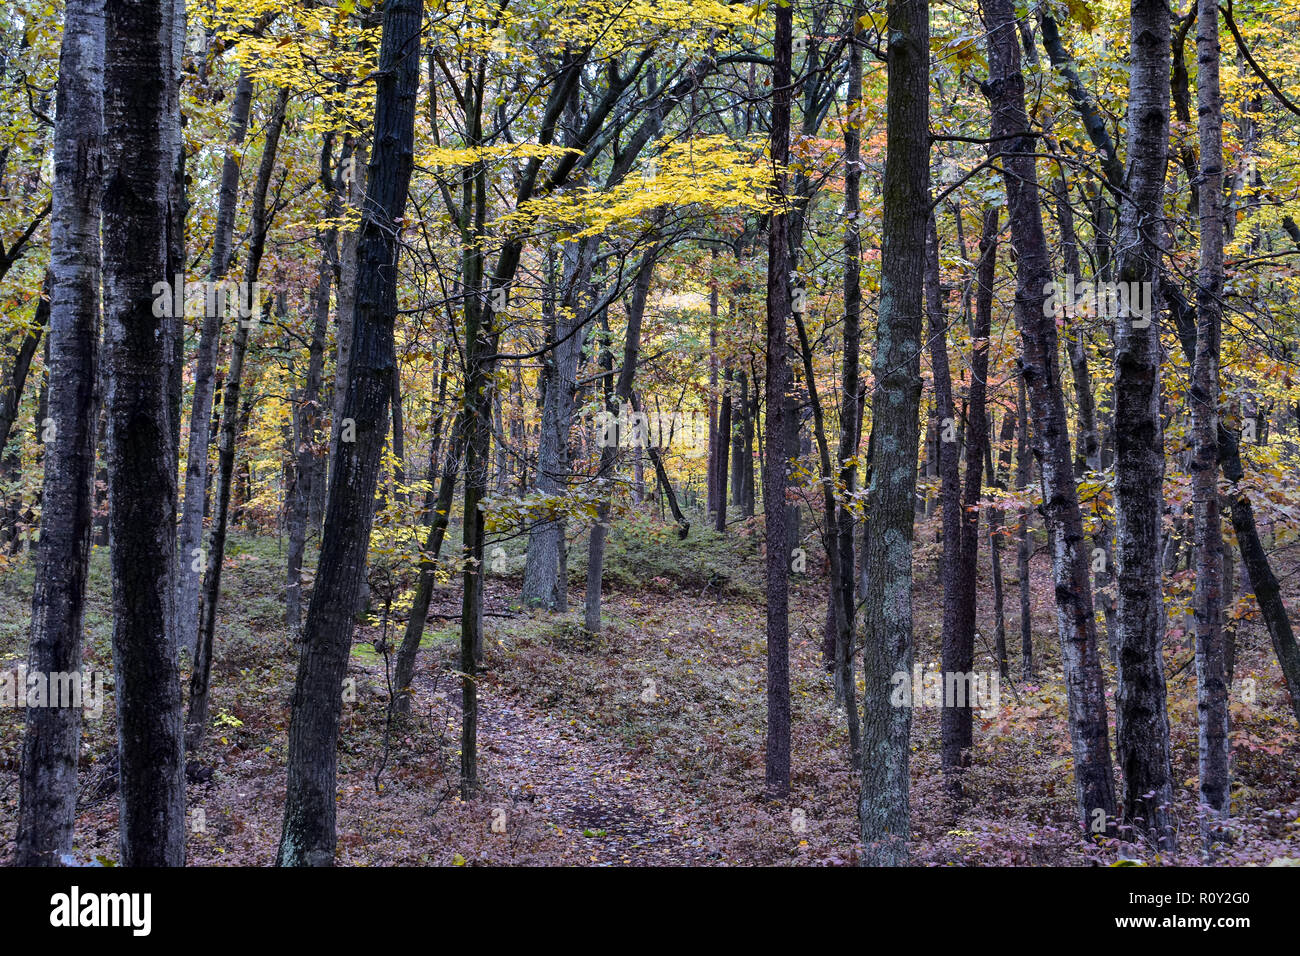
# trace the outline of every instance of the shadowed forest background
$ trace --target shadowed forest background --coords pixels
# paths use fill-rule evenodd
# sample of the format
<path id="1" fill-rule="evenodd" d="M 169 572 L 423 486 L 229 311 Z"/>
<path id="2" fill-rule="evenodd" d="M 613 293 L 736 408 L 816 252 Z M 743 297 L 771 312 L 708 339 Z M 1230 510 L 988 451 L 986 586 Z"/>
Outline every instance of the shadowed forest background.
<path id="1" fill-rule="evenodd" d="M 1300 255 L 1300 8 L 1285 0 L 884 2 L 197 0 L 10 2 L 0 12 L 0 860 L 17 865 L 1300 865 L 1300 649 L 1292 627 L 1300 597 L 1300 388 L 1294 383 Z M 56 675 L 102 697 L 55 700 Z"/>

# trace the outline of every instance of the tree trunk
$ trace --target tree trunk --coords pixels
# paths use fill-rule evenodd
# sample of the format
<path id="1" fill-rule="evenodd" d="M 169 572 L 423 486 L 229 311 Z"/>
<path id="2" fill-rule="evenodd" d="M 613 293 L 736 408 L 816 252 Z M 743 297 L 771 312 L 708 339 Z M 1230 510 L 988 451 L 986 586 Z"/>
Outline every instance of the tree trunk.
<path id="1" fill-rule="evenodd" d="M 321 422 L 321 390 L 323 382 L 324 349 L 328 328 L 330 294 L 333 272 L 329 257 L 323 253 L 318 268 L 317 286 L 312 297 L 313 321 L 306 380 L 294 406 L 294 478 L 289 501 L 289 535 L 286 592 L 286 627 L 294 641 L 300 637 L 302 593 L 302 568 L 313 500 L 317 493 L 317 484 L 324 480 L 319 453 Z"/>
<path id="2" fill-rule="evenodd" d="M 1002 551 L 1006 534 L 1004 530 L 1005 510 L 995 504 L 989 510 L 989 534 L 994 595 L 995 653 L 1000 679 L 1007 680 L 1010 676 L 1005 614 L 1005 589 L 1002 565 Z M 1004 412 L 999 439 L 999 456 L 995 467 L 990 447 L 986 460 L 991 486 L 999 492 L 1006 492 L 1011 461 L 1011 452 L 1016 432 L 1016 416 L 1010 412 Z"/>
<path id="3" fill-rule="evenodd" d="M 200 609 L 200 581 L 208 563 L 202 540 L 209 473 L 209 446 L 214 403 L 215 377 L 226 296 L 218 294 L 204 295 L 205 309 L 195 363 L 182 517 L 179 529 L 179 587 L 177 595 L 179 642 L 193 660 L 197 653 L 197 638 Z M 224 158 L 213 237 L 213 251 L 207 277 L 210 289 L 225 279 L 229 267 L 238 196 L 240 168 L 239 155 L 246 133 L 252 103 L 252 79 L 247 69 L 241 70 L 231 108 L 229 141 Z"/>
<path id="4" fill-rule="evenodd" d="M 1109 833 L 1115 808 L 1104 686 L 1096 646 L 1096 626 L 1091 595 L 1090 568 L 1072 467 L 1070 442 L 1060 375 L 1056 328 L 1045 298 L 1050 289 L 1050 265 L 1041 214 L 1037 178 L 1024 99 L 1024 80 L 1020 70 L 1020 47 L 1011 0 L 988 0 L 984 8 L 990 48 L 990 78 L 986 88 L 992 110 L 993 154 L 1003 167 L 1012 242 L 1018 256 L 1015 313 L 1023 344 L 1022 369 L 1034 425 L 1032 437 L 1043 489 L 1044 513 L 1052 543 L 1052 568 L 1073 751 L 1078 809 L 1083 827 Z"/>
<path id="5" fill-rule="evenodd" d="M 936 461 L 940 484 L 939 498 L 942 529 L 940 576 L 943 582 L 942 676 L 967 672 L 970 666 L 957 666 L 966 656 L 967 637 L 961 633 L 962 582 L 960 563 L 963 531 L 960 474 L 960 452 L 947 345 L 948 319 L 941 289 L 940 263 L 936 222 L 932 215 L 928 221 L 923 287 L 929 326 L 929 343 L 935 399 Z M 945 788 L 950 799 L 959 800 L 962 793 L 960 776 L 969 742 L 962 730 L 962 721 L 946 700 L 941 712 L 941 761 L 945 777 Z M 973 649 L 973 633 L 969 642 Z"/>
<path id="6" fill-rule="evenodd" d="M 1017 571 L 1020 614 L 1021 656 L 1022 681 L 1035 679 L 1035 665 L 1033 652 L 1030 565 L 1032 550 L 1029 525 L 1031 510 L 1028 505 L 1021 505 L 1017 522 Z M 1018 379 L 1017 421 L 1016 486 L 1018 493 L 1025 495 L 1032 479 L 1032 456 L 1029 438 L 1029 416 L 1025 383 L 1023 373 Z"/>
<path id="7" fill-rule="evenodd" d="M 554 498 L 564 494 L 570 480 L 570 433 L 575 403 L 577 371 L 590 320 L 586 304 L 592 267 L 598 242 L 594 237 L 565 243 L 563 251 L 564 266 L 562 294 L 550 350 L 549 368 L 544 378 L 544 394 L 535 490 L 551 499 L 546 513 L 529 528 L 522 592 L 524 604 L 562 613 L 568 609 L 564 516 L 549 514 Z"/>
<path id="8" fill-rule="evenodd" d="M 790 555 L 787 522 L 786 486 L 789 450 L 784 446 L 789 429 L 787 396 L 791 387 L 786 327 L 791 314 L 793 257 L 789 245 L 789 215 L 783 207 L 771 215 L 769 228 L 766 310 L 766 351 L 765 380 L 767 453 L 763 477 L 766 553 L 767 722 L 765 760 L 765 790 L 770 799 L 784 798 L 789 792 L 791 720 L 788 644 L 788 581 Z M 788 5 L 775 8 L 770 149 L 776 177 L 772 190 L 773 198 L 785 201 L 791 105 L 792 7 Z"/>
<path id="9" fill-rule="evenodd" d="M 909 772 L 911 709 L 889 704 L 898 674 L 912 675 L 912 551 L 919 434 L 922 282 L 929 200 L 929 3 L 889 0 L 888 21 L 886 132 L 890 146 L 884 163 L 881 286 L 877 341 L 873 362 L 874 383 L 871 466 L 864 564 L 870 569 L 871 584 L 863 593 L 864 672 L 866 689 L 863 728 L 862 788 L 858 806 L 865 865 L 901 865 L 907 863 L 910 826 Z"/>
<path id="10" fill-rule="evenodd" d="M 398 236 L 393 223 L 404 215 L 412 170 L 418 58 L 409 53 L 418 42 L 423 14 L 423 0 L 390 0 L 385 4 L 375 104 L 374 144 L 357 254 L 352 354 L 341 416 L 354 431 L 355 442 L 340 441 L 334 456 L 321 555 L 311 600 L 292 702 L 284 824 L 277 859 L 279 865 L 332 865 L 335 851 L 336 775 L 342 680 L 346 671 L 373 517 L 373 504 L 396 364 L 393 331 L 397 308 L 396 295 Z"/>
<path id="11" fill-rule="evenodd" d="M 1068 323 L 1065 333 L 1067 352 L 1071 366 L 1076 403 L 1076 441 L 1075 464 L 1076 476 L 1101 471 L 1101 444 L 1085 339 L 1086 331 L 1072 308 L 1064 317 Z M 1106 639 L 1112 661 L 1118 663 L 1115 623 L 1115 603 L 1110 594 L 1112 555 L 1112 527 L 1095 498 L 1093 507 L 1096 529 L 1092 535 L 1095 556 L 1100 551 L 1100 569 L 1093 572 L 1094 592 L 1103 608 L 1106 624 Z M 1059 182 L 1060 193 L 1056 198 L 1056 217 L 1061 236 L 1064 262 L 1068 280 L 1076 286 L 1083 280 L 1072 208 L 1069 202 L 1067 181 L 1062 170 Z M 1093 567 L 1098 568 L 1098 562 L 1094 560 Z"/>
<path id="12" fill-rule="evenodd" d="M 406 716 L 410 711 L 411 688 L 414 676 L 416 659 L 426 625 L 435 579 L 435 573 L 453 502 L 457 474 L 464 452 L 466 438 L 463 414 L 459 414 L 453 423 L 448 455 L 443 462 L 436 500 L 432 508 L 429 527 L 419 567 L 419 574 L 404 636 L 396 657 L 394 669 L 394 687 L 398 696 L 395 706 L 395 714 Z M 434 475 L 435 457 L 430 457 L 430 480 Z"/>
<path id="13" fill-rule="evenodd" d="M 632 399 L 635 374 L 639 359 L 641 326 L 658 250 L 653 247 L 643 256 L 627 309 L 627 324 L 622 364 L 618 378 L 607 404 L 607 412 L 617 417 Z M 608 498 L 603 498 L 598 506 L 597 519 L 590 533 L 584 614 L 584 625 L 589 634 L 598 634 L 601 629 L 600 621 L 603 569 L 610 508 Z M 621 437 L 614 431 L 614 441 L 606 440 L 601 447 L 599 478 L 608 482 L 618 460 Z M 720 511 L 725 520 L 725 498 Z"/>
<path id="14" fill-rule="evenodd" d="M 37 551 L 28 664 L 29 673 L 81 675 L 81 645 L 91 534 L 98 397 L 96 393 L 100 295 L 100 220 L 105 22 L 101 0 L 68 0 L 60 59 L 54 146 L 56 171 L 52 197 L 48 421 L 54 428 L 51 436 L 45 428 L 40 544 Z M 76 810 L 81 708 L 72 706 L 27 707 L 19 786 L 19 811 L 13 863 L 19 866 L 52 866 L 72 851 Z"/>
<path id="15" fill-rule="evenodd" d="M 1127 823 L 1162 849 L 1173 849 L 1175 838 L 1169 811 L 1173 799 L 1163 655 L 1163 584 L 1159 550 L 1163 502 L 1164 453 L 1160 401 L 1160 336 L 1157 309 L 1164 180 L 1168 154 L 1170 83 L 1170 19 L 1168 6 L 1158 0 L 1134 0 L 1132 7 L 1129 102 L 1127 191 L 1121 201 L 1118 244 L 1117 281 L 1146 296 L 1146 313 L 1130 308 L 1115 319 L 1116 560 L 1117 602 L 1115 623 L 1120 669 L 1116 694 L 1117 751 L 1124 782 L 1124 808 Z"/>
<path id="16" fill-rule="evenodd" d="M 231 498 L 231 486 L 241 422 L 246 413 L 240 407 L 243 373 L 250 329 L 257 325 L 262 304 L 258 299 L 257 281 L 269 226 L 266 201 L 288 103 L 289 87 L 285 86 L 279 91 L 268 125 L 252 203 L 251 241 L 245 271 L 248 300 L 239 302 L 240 317 L 232 346 L 230 366 L 224 384 L 222 417 L 214 498 L 214 514 L 207 556 L 208 565 L 204 579 L 197 647 L 191 677 L 187 719 L 187 748 L 196 749 L 201 745 L 206 729 L 216 625 Z"/>
<path id="17" fill-rule="evenodd" d="M 174 610 L 176 554 L 176 467 L 168 451 L 172 437 L 170 374 L 173 357 L 169 319 L 154 314 L 155 283 L 167 279 L 169 199 L 173 174 L 165 79 L 171 65 L 172 4 L 156 0 L 106 6 L 104 98 L 105 156 L 102 219 L 108 491 L 114 614 L 113 641 L 119 748 L 119 842 L 122 866 L 181 866 L 185 857 L 183 734 Z"/>
<path id="18" fill-rule="evenodd" d="M 715 493 L 716 497 L 715 530 L 719 533 L 725 533 L 728 515 L 728 473 L 730 452 L 732 443 L 732 368 L 729 363 L 724 369 L 722 381 L 722 395 L 720 403 L 716 438 L 715 469 Z"/>
<path id="19" fill-rule="evenodd" d="M 17 419 L 25 385 L 35 353 L 40 346 L 44 330 L 49 321 L 52 291 L 52 275 L 47 271 L 34 311 L 32 330 L 26 334 L 15 353 L 8 384 L 0 392 L 0 456 L 4 455 L 13 424 Z"/>
<path id="20" fill-rule="evenodd" d="M 993 206 L 984 212 L 977 277 L 966 434 L 964 487 L 961 493 L 953 579 L 958 582 L 951 635 L 945 629 L 942 666 L 946 680 L 960 681 L 959 675 L 971 674 L 974 668 L 980 501 L 982 490 L 982 475 L 988 437 L 986 407 L 989 339 L 990 335 L 1000 210 Z M 942 708 L 943 762 L 955 784 L 949 786 L 954 795 L 961 798 L 960 774 L 969 763 L 973 737 L 973 704 L 982 703 L 970 700 L 972 682 L 966 681 L 967 699 Z M 937 248 L 934 269 L 937 281 Z"/>
<path id="21" fill-rule="evenodd" d="M 1228 684 L 1223 623 L 1224 550 L 1218 487 L 1218 430 L 1220 326 L 1224 273 L 1224 244 L 1222 106 L 1219 78 L 1219 10 L 1213 0 L 1198 0 L 1198 122 L 1200 146 L 1200 186 L 1199 195 L 1200 245 L 1197 298 L 1197 331 L 1190 397 L 1194 449 L 1191 470 L 1193 493 L 1196 554 L 1195 615 L 1195 654 L 1198 690 L 1198 758 L 1199 802 L 1210 811 L 1201 826 L 1206 847 L 1225 838 L 1223 823 L 1229 812 L 1229 760 L 1230 754 Z"/>

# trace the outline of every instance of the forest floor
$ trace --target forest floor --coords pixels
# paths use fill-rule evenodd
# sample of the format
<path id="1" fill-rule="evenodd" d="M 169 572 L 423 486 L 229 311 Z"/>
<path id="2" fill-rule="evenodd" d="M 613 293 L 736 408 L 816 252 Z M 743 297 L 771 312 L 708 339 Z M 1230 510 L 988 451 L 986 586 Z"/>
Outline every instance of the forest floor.
<path id="1" fill-rule="evenodd" d="M 505 571 L 488 577 L 485 668 L 479 676 L 479 797 L 463 803 L 456 794 L 459 765 L 458 589 L 451 582 L 438 590 L 417 671 L 412 719 L 386 736 L 388 699 L 382 615 L 358 631 L 348 675 L 339 750 L 338 859 L 344 865 L 644 865 L 851 864 L 857 859 L 856 776 L 848 769 L 846 732 L 819 655 L 826 582 L 815 555 L 792 583 L 793 781 L 788 800 L 764 799 L 765 658 L 761 522 L 737 521 L 725 538 L 699 529 L 681 543 L 672 528 L 641 517 L 615 526 L 607 564 L 603 635 L 590 640 L 581 629 L 582 536 L 574 543 L 569 614 L 524 613 L 517 608 L 522 556 L 506 545 Z M 1115 844 L 1087 844 L 1077 836 L 1071 758 L 1046 556 L 1038 554 L 1031 573 L 1038 680 L 1021 681 L 1016 654 L 995 715 L 976 718 L 974 763 L 966 778 L 968 804 L 954 812 L 939 782 L 937 708 L 913 710 L 912 794 L 915 860 L 922 865 L 1107 865 L 1120 856 Z M 297 654 L 283 627 L 283 542 L 245 534 L 231 540 L 213 678 L 213 729 L 188 768 L 192 864 L 265 865 L 273 861 L 281 823 L 289 711 Z M 1239 630 L 1237 677 L 1254 682 L 1254 702 L 1233 694 L 1234 841 L 1223 862 L 1266 864 L 1300 857 L 1300 742 L 1265 630 L 1248 618 Z M 1175 626 L 1166 641 L 1180 852 L 1173 858 L 1137 853 L 1149 863 L 1195 863 L 1196 707 L 1190 640 Z M 84 722 L 77 855 L 111 864 L 116 857 L 116 732 L 111 694 L 101 718 Z M 917 662 L 937 662 L 942 599 L 933 527 L 918 526 L 916 612 Z M 30 567 L 0 579 L 0 670 L 14 670 L 24 659 L 32 584 Z M 0 864 L 12 854 L 23 711 L 0 709 Z M 96 548 L 86 622 L 86 667 L 105 671 L 111 689 L 111 606 L 105 549 Z M 991 576 L 986 554 L 979 581 L 981 633 L 992 634 Z M 1007 570 L 1007 632 L 1019 643 L 1014 561 Z M 991 637 L 977 647 L 977 668 L 991 668 Z M 1170 581 L 1175 595 L 1188 590 L 1185 571 Z"/>

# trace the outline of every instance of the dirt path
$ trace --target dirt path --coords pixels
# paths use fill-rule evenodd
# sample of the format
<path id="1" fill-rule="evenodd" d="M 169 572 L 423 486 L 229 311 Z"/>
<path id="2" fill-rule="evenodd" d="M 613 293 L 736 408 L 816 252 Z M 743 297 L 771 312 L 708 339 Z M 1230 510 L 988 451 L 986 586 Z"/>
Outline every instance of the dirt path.
<path id="1" fill-rule="evenodd" d="M 685 805 L 671 802 L 675 789 L 640 766 L 637 759 L 614 747 L 604 746 L 576 735 L 563 717 L 530 709 L 515 700 L 485 688 L 480 703 L 479 749 L 482 781 L 487 799 L 499 798 L 507 812 L 506 827 L 513 807 L 526 808 L 530 816 L 543 818 L 566 847 L 565 858 L 587 865 L 696 865 L 707 862 L 707 850 L 692 834 Z"/>

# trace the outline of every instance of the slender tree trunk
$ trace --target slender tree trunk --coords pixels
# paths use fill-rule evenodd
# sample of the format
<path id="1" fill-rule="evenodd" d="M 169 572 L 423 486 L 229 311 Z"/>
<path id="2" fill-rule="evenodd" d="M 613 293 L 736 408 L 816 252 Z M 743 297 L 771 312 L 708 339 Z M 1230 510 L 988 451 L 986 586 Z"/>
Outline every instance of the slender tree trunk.
<path id="1" fill-rule="evenodd" d="M 1196 556 L 1195 615 L 1195 654 L 1198 689 L 1198 760 L 1199 802 L 1209 811 L 1201 826 L 1206 847 L 1225 838 L 1222 825 L 1229 812 L 1229 709 L 1223 625 L 1224 550 L 1218 486 L 1219 368 L 1221 311 L 1224 277 L 1224 247 L 1222 103 L 1219 79 L 1219 10 L 1214 0 L 1198 0 L 1197 77 L 1201 188 L 1199 192 L 1200 246 L 1196 304 L 1197 330 L 1190 399 L 1194 448 L 1191 469 L 1193 491 Z"/>
<path id="2" fill-rule="evenodd" d="M 1065 331 L 1066 347 L 1071 367 L 1076 403 L 1076 439 L 1075 468 L 1077 476 L 1101 470 L 1101 444 L 1085 339 L 1086 331 L 1072 308 L 1064 317 L 1068 322 Z M 1103 608 L 1106 624 L 1106 638 L 1112 661 L 1118 662 L 1115 623 L 1115 602 L 1109 589 L 1113 559 L 1111 524 L 1095 499 L 1093 506 L 1096 527 L 1092 535 L 1095 556 L 1099 552 L 1100 561 L 1093 561 L 1094 592 Z M 1062 240 L 1063 257 L 1067 276 L 1076 288 L 1083 280 L 1072 208 L 1069 202 L 1068 184 L 1063 171 L 1059 181 L 1060 194 L 1056 197 L 1056 217 Z"/>
<path id="3" fill-rule="evenodd" d="M 641 326 L 658 250 L 651 248 L 642 259 L 627 310 L 627 324 L 622 365 L 611 396 L 607 399 L 607 411 L 615 417 L 632 400 L 634 379 L 640 351 Z M 601 629 L 600 621 L 604 559 L 610 506 L 608 498 L 603 498 L 598 507 L 597 518 L 590 535 L 584 613 L 586 631 L 597 635 Z M 615 429 L 612 441 L 607 440 L 601 447 L 599 478 L 607 482 L 617 463 L 621 438 Z M 720 514 L 725 517 L 725 498 Z"/>
<path id="4" fill-rule="evenodd" d="M 323 253 L 318 268 L 317 286 L 312 297 L 313 320 L 306 380 L 294 408 L 295 458 L 293 487 L 289 503 L 290 507 L 286 597 L 286 623 L 288 632 L 295 640 L 300 636 L 302 595 L 302 569 L 313 501 L 317 493 L 317 485 L 324 480 L 319 451 L 321 423 L 321 390 L 323 383 L 324 351 L 328 329 L 330 294 L 333 272 L 329 257 Z"/>
<path id="5" fill-rule="evenodd" d="M 1005 589 L 1002 565 L 1002 552 L 1006 533 L 1004 529 L 1005 513 L 1004 509 L 995 505 L 989 509 L 989 534 L 994 595 L 995 653 L 1000 679 L 1005 680 L 1010 677 L 1005 611 Z M 992 487 L 1000 492 L 1006 492 L 1010 470 L 1012 445 L 1015 439 L 1016 427 L 1016 417 L 1013 413 L 1004 412 L 999 439 L 999 456 L 995 467 L 990 447 L 986 463 Z"/>
<path id="6" fill-rule="evenodd" d="M 864 672 L 866 691 L 864 704 L 862 782 L 859 809 L 864 865 L 901 865 L 907 862 L 911 820 L 909 792 L 911 709 L 889 704 L 898 674 L 912 674 L 912 551 L 919 434 L 922 282 L 929 200 L 929 3 L 889 0 L 888 21 L 886 132 L 890 147 L 886 155 L 883 194 L 881 289 L 876 349 L 873 358 L 874 392 L 867 530 L 863 561 L 870 570 L 871 584 L 863 591 Z"/>
<path id="7" fill-rule="evenodd" d="M 51 221 L 49 406 L 41 430 L 45 433 L 40 542 L 37 552 L 28 664 L 29 674 L 75 674 L 82 678 L 81 642 L 91 534 L 98 397 L 96 393 L 100 295 L 100 219 L 105 21 L 102 0 L 68 0 L 60 59 L 54 139 L 55 165 Z M 19 810 L 14 862 L 20 866 L 51 866 L 72 851 L 76 810 L 81 708 L 50 700 L 54 706 L 27 708 L 19 786 Z"/>
<path id="8" fill-rule="evenodd" d="M 786 490 L 789 449 L 785 448 L 789 409 L 786 398 L 791 387 L 786 327 L 792 311 L 791 271 L 794 263 L 789 244 L 789 216 L 783 208 L 771 215 L 769 233 L 766 308 L 766 356 L 765 377 L 767 452 L 764 474 L 764 506 L 766 541 L 767 715 L 765 763 L 765 791 L 771 799 L 783 798 L 789 793 L 791 718 L 788 643 L 788 577 L 790 566 Z M 770 151 L 775 171 L 773 197 L 785 202 L 792 89 L 792 5 L 775 8 L 775 37 L 773 42 L 772 109 L 770 132 Z"/>
<path id="9" fill-rule="evenodd" d="M 196 657 L 202 574 L 208 563 L 202 540 L 209 473 L 209 453 L 216 370 L 226 295 L 204 295 L 205 309 L 195 362 L 182 516 L 179 531 L 179 586 L 177 600 L 180 647 L 188 652 L 192 660 Z M 229 267 L 238 196 L 240 168 L 239 156 L 247 129 L 252 101 L 252 80 L 248 70 L 241 70 L 231 108 L 229 141 L 223 163 L 213 237 L 213 250 L 207 278 L 211 288 L 225 279 Z"/>
<path id="10" fill-rule="evenodd" d="M 185 857 L 185 839 L 182 717 L 174 613 L 176 554 L 176 467 L 169 453 L 172 432 L 169 372 L 174 358 L 168 318 L 154 314 L 155 283 L 167 280 L 169 201 L 173 174 L 166 90 L 171 56 L 172 7 L 162 0 L 144 0 L 131 4 L 109 4 L 105 9 L 103 256 L 108 489 L 114 612 L 113 645 L 119 748 L 119 846 L 123 866 L 181 866 Z"/>
<path id="11" fill-rule="evenodd" d="M 332 865 L 335 851 L 337 740 L 342 703 L 341 688 L 347 665 L 373 517 L 373 505 L 396 362 L 393 331 L 397 308 L 396 295 L 398 236 L 392 224 L 404 215 L 412 168 L 418 61 L 414 54 L 423 18 L 423 0 L 390 0 L 385 4 L 375 103 L 374 143 L 357 255 L 352 357 L 342 409 L 356 440 L 349 443 L 343 430 L 333 465 L 320 562 L 309 608 L 292 704 L 284 823 L 277 859 L 279 865 Z"/>
<path id="12" fill-rule="evenodd" d="M 1021 659 L 1022 680 L 1035 679 L 1035 665 L 1033 652 L 1030 565 L 1032 551 L 1029 524 L 1031 510 L 1026 504 L 1019 508 L 1017 524 L 1017 571 L 1020 612 Z M 1019 494 L 1025 495 L 1032 479 L 1032 456 L 1029 438 L 1029 415 L 1024 377 L 1022 373 L 1018 379 L 1017 426 L 1016 487 Z"/>
<path id="13" fill-rule="evenodd" d="M 942 666 L 946 679 L 966 688 L 966 701 L 957 700 L 942 709 L 943 763 L 955 783 L 950 789 L 961 798 L 960 774 L 969 765 L 973 736 L 973 704 L 980 703 L 969 699 L 974 683 L 959 676 L 973 674 L 976 624 L 976 585 L 978 573 L 978 536 L 983 467 L 988 437 L 986 403 L 993 293 L 999 223 L 999 209 L 993 206 L 985 211 L 980 244 L 981 257 L 978 265 L 966 434 L 964 486 L 961 493 L 953 579 L 957 582 L 952 635 L 945 631 Z"/>
<path id="14" fill-rule="evenodd" d="M 939 498 L 942 528 L 942 546 L 940 573 L 943 584 L 942 671 L 944 676 L 968 671 L 970 666 L 957 666 L 965 657 L 966 636 L 961 633 L 962 580 L 960 564 L 963 529 L 960 475 L 960 451 L 947 344 L 948 318 L 941 288 L 940 263 L 936 222 L 932 215 L 928 220 L 924 278 L 924 293 L 929 325 L 929 345 L 935 396 L 936 460 L 940 484 Z M 946 700 L 941 713 L 941 761 L 945 776 L 945 788 L 950 798 L 958 801 L 962 794 L 960 772 L 964 766 L 964 752 L 969 745 L 962 733 L 962 720 Z M 973 649 L 973 633 L 970 642 Z"/>
<path id="15" fill-rule="evenodd" d="M 865 116 L 862 94 L 862 45 L 855 25 L 862 15 L 862 4 L 855 1 L 852 10 L 853 29 L 849 39 L 849 66 L 846 102 L 849 115 L 844 128 L 845 156 L 844 310 L 843 357 L 838 458 L 839 480 L 847 497 L 857 491 L 857 456 L 860 444 L 862 421 L 860 398 L 861 299 L 861 239 L 859 221 L 861 214 L 861 125 Z M 840 603 L 845 610 L 847 630 L 831 635 L 836 699 L 845 707 L 854 771 L 861 770 L 861 731 L 856 696 L 856 615 L 854 513 L 845 501 L 837 509 L 839 560 L 839 581 L 832 584 L 841 590 Z M 834 621 L 834 603 L 832 599 L 829 617 Z"/>
<path id="16" fill-rule="evenodd" d="M 13 425 L 17 418 L 27 377 L 30 371 L 31 362 L 40 346 L 45 328 L 49 321 L 52 291 L 52 274 L 47 271 L 35 308 L 33 318 L 33 327 L 25 336 L 15 352 L 8 384 L 0 388 L 0 457 L 4 456 Z"/>
<path id="17" fill-rule="evenodd" d="M 839 536 L 841 532 L 835 495 L 836 466 L 832 459 L 822 404 L 816 388 L 814 369 L 814 352 L 801 314 L 797 311 L 792 314 L 796 324 L 814 421 L 814 433 L 818 448 L 821 469 L 825 528 L 824 545 L 830 567 L 829 582 L 831 621 L 834 632 L 837 664 L 849 656 L 854 640 L 853 618 L 855 609 L 851 602 L 851 591 L 847 604 L 843 588 L 843 553 Z M 837 699 L 846 706 L 850 764 L 856 770 L 860 770 L 860 746 L 856 691 L 853 682 L 841 683 L 846 675 L 842 667 L 837 667 Z M 848 560 L 852 561 L 852 552 L 850 548 Z"/>
<path id="18" fill-rule="evenodd" d="M 590 316 L 586 307 L 592 266 L 598 242 L 592 238 L 564 243 L 563 290 L 548 361 L 550 365 L 545 381 L 536 484 L 537 491 L 548 496 L 561 496 L 567 488 L 570 480 L 570 437 L 577 387 L 576 381 L 579 362 L 590 322 Z M 562 613 L 568 608 L 566 562 L 565 523 L 563 516 L 546 514 L 530 526 L 522 591 L 524 603 Z"/>
<path id="19" fill-rule="evenodd" d="M 232 346 L 230 367 L 224 383 L 222 416 L 214 500 L 213 522 L 207 555 L 208 566 L 204 579 L 197 647 L 191 677 L 187 719 L 187 748 L 196 749 L 201 745 L 206 728 L 217 616 L 231 499 L 231 486 L 241 422 L 245 415 L 240 405 L 244 366 L 250 330 L 258 323 L 262 303 L 258 301 L 257 280 L 269 225 L 266 201 L 288 103 L 289 86 L 280 90 L 269 121 L 252 202 L 252 236 L 245 271 L 247 301 L 240 301 L 240 317 Z"/>
<path id="20" fill-rule="evenodd" d="M 1012 241 L 1018 257 L 1015 313 L 1023 344 L 1022 369 L 1034 425 L 1032 438 L 1041 473 L 1045 517 L 1051 538 L 1053 578 L 1074 760 L 1079 815 L 1084 829 L 1109 832 L 1115 808 L 1104 686 L 1096 645 L 1096 626 L 1091 595 L 1090 568 L 1071 460 L 1071 450 L 1060 374 L 1056 328 L 1045 299 L 1050 289 L 1050 265 L 1043 227 L 1036 172 L 1024 97 L 1024 80 L 1020 70 L 1020 47 L 1011 0 L 987 0 L 984 10 L 990 50 L 990 78 L 986 88 L 992 109 L 993 153 L 1003 166 Z"/>
<path id="21" fill-rule="evenodd" d="M 729 459 L 732 442 L 732 390 L 733 374 L 729 363 L 724 369 L 716 439 L 715 486 L 716 501 L 715 522 L 715 530 L 719 533 L 725 533 L 728 515 L 727 507 L 728 499 L 728 477 Z"/>
<path id="22" fill-rule="evenodd" d="M 398 694 L 394 713 L 404 716 L 410 713 L 411 688 L 414 676 L 416 659 L 426 625 L 435 581 L 435 573 L 453 502 L 456 480 L 465 447 L 464 415 L 459 413 L 453 423 L 448 455 L 443 462 L 436 500 L 432 507 L 429 527 L 419 567 L 419 573 L 407 625 L 394 664 L 394 686 Z M 431 453 L 429 474 L 432 480 L 436 460 Z"/>

